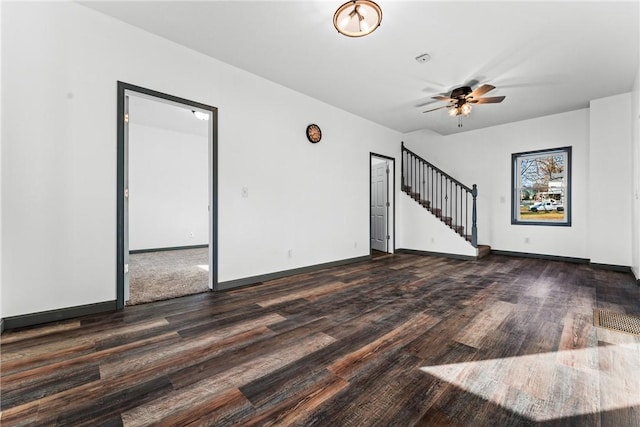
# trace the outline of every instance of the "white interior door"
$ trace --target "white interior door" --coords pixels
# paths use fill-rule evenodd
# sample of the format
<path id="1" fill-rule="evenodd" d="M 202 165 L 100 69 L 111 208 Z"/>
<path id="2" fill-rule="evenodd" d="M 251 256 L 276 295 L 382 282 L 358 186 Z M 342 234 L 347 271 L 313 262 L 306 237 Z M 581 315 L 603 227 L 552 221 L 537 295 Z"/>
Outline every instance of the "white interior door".
<path id="1" fill-rule="evenodd" d="M 371 166 L 371 232 L 371 248 L 379 251 L 388 252 L 388 175 L 389 170 L 387 160 Z"/>

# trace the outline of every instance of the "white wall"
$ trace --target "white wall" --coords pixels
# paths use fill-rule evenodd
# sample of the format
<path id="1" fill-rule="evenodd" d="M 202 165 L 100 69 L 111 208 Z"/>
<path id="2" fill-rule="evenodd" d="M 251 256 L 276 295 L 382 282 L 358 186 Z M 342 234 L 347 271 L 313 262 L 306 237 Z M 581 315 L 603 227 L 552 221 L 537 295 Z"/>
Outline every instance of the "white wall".
<path id="1" fill-rule="evenodd" d="M 632 144 L 631 97 L 629 93 L 591 101 L 590 105 L 589 183 L 588 194 L 589 233 L 588 234 L 589 258 L 595 263 L 631 266 L 632 236 L 632 197 L 633 191 Z M 605 198 L 607 203 L 598 203 Z"/>
<path id="2" fill-rule="evenodd" d="M 405 249 L 471 256 L 476 256 L 477 252 L 474 247 L 441 221 L 440 219 L 429 213 L 415 201 L 410 198 L 406 194 L 402 193 L 403 205 L 403 215 L 401 219 L 403 233 L 401 244 L 398 246 Z"/>
<path id="3" fill-rule="evenodd" d="M 398 151 L 400 134 L 105 16 L 74 3 L 3 3 L 1 37 L 13 43 L 2 45 L 2 60 L 6 65 L 2 73 L 3 131 L 2 209 L 3 243 L 2 264 L 3 296 L 2 313 L 4 317 L 112 300 L 116 297 L 116 80 L 219 107 L 219 281 L 229 280 L 369 254 L 369 152 L 392 155 Z M 304 132 L 309 122 L 321 125 L 324 139 L 318 144 L 308 144 Z M 241 198 L 241 187 L 249 188 L 249 198 Z"/>
<path id="4" fill-rule="evenodd" d="M 2 108 L 5 101 L 0 101 L 0 193 L 2 188 L 2 180 L 3 172 L 2 174 L 3 164 L 2 155 L 3 149 L 2 114 Z M 2 278 L 2 240 L 0 237 L 0 319 L 3 319 L 3 313 L 2 304 L 3 299 L 4 289 Z M 0 236 L 2 236 L 2 201 L 3 199 L 0 195 Z M 2 81 L 2 75 L 3 63 L 1 55 L 0 56 L 0 82 Z M 3 2 L 0 1 L 0 24 L 2 21 L 2 16 Z M 2 89 L 2 85 L 0 84 L 0 100 L 4 99 Z M 2 33 L 0 30 L 0 46 L 2 46 Z"/>
<path id="5" fill-rule="evenodd" d="M 587 170 L 589 127 L 588 109 L 576 111 L 446 136 L 422 131 L 405 136 L 405 145 L 412 150 L 467 185 L 478 184 L 478 243 L 491 245 L 493 249 L 506 251 L 523 252 L 570 257 L 588 258 L 587 243 Z M 572 188 L 572 227 L 551 227 L 511 224 L 511 154 L 516 153 L 572 145 L 572 178 L 574 184 Z M 457 124 L 452 119 L 452 127 Z"/>
<path id="6" fill-rule="evenodd" d="M 208 138 L 201 136 L 130 123 L 129 132 L 129 250 L 136 250 L 208 244 Z"/>
<path id="7" fill-rule="evenodd" d="M 637 72 L 632 94 L 632 115 L 631 119 L 633 124 L 632 149 L 633 169 L 632 222 L 633 227 L 632 242 L 632 268 L 635 275 L 636 279 L 640 280 L 640 66 Z"/>

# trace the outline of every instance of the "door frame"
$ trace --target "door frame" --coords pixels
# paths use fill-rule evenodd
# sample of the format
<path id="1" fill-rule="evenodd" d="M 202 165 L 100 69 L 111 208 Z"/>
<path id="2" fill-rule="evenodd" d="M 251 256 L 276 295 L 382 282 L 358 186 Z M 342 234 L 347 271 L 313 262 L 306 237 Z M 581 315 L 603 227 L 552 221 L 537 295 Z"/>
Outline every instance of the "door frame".
<path id="1" fill-rule="evenodd" d="M 395 158 L 388 156 L 372 152 L 370 152 L 368 170 L 369 168 L 369 182 L 368 180 L 369 202 L 368 218 L 369 226 L 369 244 L 370 254 L 372 253 L 371 242 L 373 236 L 371 232 L 371 205 L 372 201 L 371 190 L 371 181 L 372 177 L 371 170 L 372 162 L 375 157 L 389 162 L 389 176 L 387 180 L 387 200 L 390 204 L 387 210 L 387 233 L 390 233 L 390 237 L 387 247 L 387 253 L 394 253 L 396 248 L 396 215 L 395 208 L 396 204 L 395 179 L 396 172 L 395 163 Z M 391 224 L 389 224 L 389 213 L 391 213 Z"/>
<path id="2" fill-rule="evenodd" d="M 127 83 L 118 81 L 117 86 L 117 177 L 116 182 L 117 216 L 116 249 L 116 308 L 119 310 L 124 308 L 125 300 L 124 290 L 125 276 L 125 242 L 125 191 L 126 155 L 125 148 L 125 106 L 126 92 L 135 92 L 145 96 L 149 96 L 207 111 L 211 114 L 209 133 L 210 166 L 209 183 L 211 194 L 209 237 L 210 276 L 213 290 L 218 290 L 218 248 L 217 244 L 218 236 L 218 129 L 217 108 L 212 106 L 178 97 Z"/>

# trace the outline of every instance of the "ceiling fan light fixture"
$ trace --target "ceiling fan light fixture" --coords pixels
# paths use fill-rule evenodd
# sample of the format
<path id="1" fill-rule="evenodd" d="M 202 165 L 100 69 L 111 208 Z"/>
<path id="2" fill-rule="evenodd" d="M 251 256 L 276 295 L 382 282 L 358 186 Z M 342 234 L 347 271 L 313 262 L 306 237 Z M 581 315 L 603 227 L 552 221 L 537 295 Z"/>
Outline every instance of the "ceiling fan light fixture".
<path id="1" fill-rule="evenodd" d="M 376 3 L 370 0 L 351 0 L 340 6 L 336 11 L 333 18 L 334 25 L 337 31 L 342 34 L 349 37 L 360 37 L 368 35 L 378 28 L 382 19 L 382 10 Z"/>
<path id="2" fill-rule="evenodd" d="M 443 95 L 435 96 L 431 98 L 441 101 L 446 101 L 450 103 L 444 106 L 424 111 L 422 113 L 427 113 L 441 109 L 448 108 L 448 114 L 452 117 L 458 117 L 458 127 L 462 127 L 462 118 L 469 116 L 472 110 L 472 104 L 490 104 L 501 103 L 505 98 L 505 96 L 486 97 L 482 98 L 479 97 L 495 89 L 495 86 L 488 84 L 484 84 L 473 90 L 468 86 L 464 86 L 453 89 L 448 97 Z"/>

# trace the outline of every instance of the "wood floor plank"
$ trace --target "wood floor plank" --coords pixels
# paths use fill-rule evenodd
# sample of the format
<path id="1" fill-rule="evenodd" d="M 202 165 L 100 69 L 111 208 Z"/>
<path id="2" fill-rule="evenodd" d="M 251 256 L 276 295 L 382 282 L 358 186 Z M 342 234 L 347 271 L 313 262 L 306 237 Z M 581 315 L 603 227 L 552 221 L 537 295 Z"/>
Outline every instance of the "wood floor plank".
<path id="1" fill-rule="evenodd" d="M 101 378 L 109 378 L 117 376 L 131 370 L 159 370 L 166 371 L 171 369 L 175 370 L 183 366 L 188 366 L 200 360 L 208 358 L 233 348 L 244 345 L 253 338 L 261 338 L 272 335 L 266 326 L 259 327 L 251 321 L 251 325 L 248 329 L 246 323 L 234 328 L 232 333 L 228 330 L 210 336 L 203 340 L 182 342 L 180 346 L 173 346 L 157 351 L 149 352 L 127 360 L 127 364 L 123 364 L 121 360 L 115 360 L 101 365 Z"/>
<path id="2" fill-rule="evenodd" d="M 19 382 L 7 381 L 5 386 L 2 387 L 2 394 L 0 404 L 2 410 L 22 404 L 31 401 L 40 399 L 48 395 L 56 394 L 61 391 L 72 389 L 80 385 L 99 380 L 100 376 L 98 364 L 81 365 L 65 369 L 57 369 L 49 370 L 48 374 L 38 376 L 34 376 L 24 381 Z"/>
<path id="3" fill-rule="evenodd" d="M 180 370 L 171 373 L 171 380 L 176 388 L 183 388 L 208 378 L 234 369 L 238 366 L 244 366 L 256 360 L 268 360 L 274 349 L 290 349 L 294 355 L 296 347 L 302 343 L 308 343 L 309 336 L 320 336 L 324 343 L 324 337 L 331 341 L 335 340 L 322 332 L 314 332 L 315 321 L 302 327 L 291 330 L 279 335 L 271 335 L 233 350 L 219 354 L 214 353 L 202 360 L 196 360 Z M 325 321 L 321 319 L 317 321 L 321 324 Z"/>
<path id="4" fill-rule="evenodd" d="M 373 341 L 351 353 L 337 360 L 327 368 L 336 375 L 346 379 L 360 369 L 361 365 L 365 364 L 371 359 L 375 357 L 377 353 L 383 352 L 398 346 L 402 346 L 414 338 L 417 331 L 432 323 L 437 321 L 430 316 L 425 314 L 419 314 L 408 321 L 390 331 L 381 337 Z"/>
<path id="5" fill-rule="evenodd" d="M 321 381 L 311 383 L 310 386 L 300 390 L 294 395 L 274 405 L 269 406 L 263 405 L 261 406 L 267 410 L 257 412 L 255 416 L 243 421 L 241 424 L 247 427 L 254 426 L 262 426 L 303 425 L 322 424 L 326 422 L 313 414 L 321 406 L 332 399 L 336 394 L 348 387 L 348 382 L 338 377 L 332 375 L 328 375 Z"/>
<path id="6" fill-rule="evenodd" d="M 232 389 L 262 376 L 266 373 L 290 363 L 303 356 L 327 345 L 334 341 L 331 337 L 318 333 L 299 340 L 299 345 L 292 348 L 285 347 L 267 355 L 261 356 L 220 373 L 200 380 L 196 382 L 186 381 L 181 376 L 171 380 L 177 391 L 146 405 L 141 405 L 134 409 L 123 414 L 123 420 L 126 426 L 147 425 L 171 417 L 176 417 L 181 413 L 190 411 L 191 407 L 202 405 L 212 399 L 216 399 L 221 395 Z"/>
<path id="7" fill-rule="evenodd" d="M 496 301 L 491 307 L 479 313 L 454 339 L 458 342 L 476 348 L 480 348 L 489 332 L 497 327 L 517 308 L 516 304 L 509 303 L 502 301 Z"/>
<path id="8" fill-rule="evenodd" d="M 81 324 L 80 320 L 71 320 L 69 321 L 55 322 L 51 324 L 38 327 L 27 328 L 22 330 L 10 331 L 2 335 L 2 343 L 5 347 L 13 343 L 19 342 L 23 343 L 28 340 L 54 334 L 61 332 L 65 332 L 80 328 Z"/>
<path id="9" fill-rule="evenodd" d="M 566 316 L 563 330 L 558 347 L 557 362 L 575 369 L 579 369 L 590 371 L 598 369 L 598 354 L 594 351 L 576 351 L 597 348 L 597 338 L 595 328 L 593 325 L 593 314 L 577 313 L 573 311 L 569 311 Z"/>
<path id="10" fill-rule="evenodd" d="M 235 424 L 236 420 L 241 419 L 255 412 L 254 408 L 237 388 L 233 388 L 210 399 L 208 399 L 194 405 L 190 405 L 187 410 L 177 412 L 173 414 L 163 417 L 161 421 L 161 425 L 172 426 L 205 425 L 210 426 Z M 140 420 L 126 417 L 123 424 L 126 427 L 140 425 Z M 146 425 L 146 421 L 153 418 L 150 413 L 145 419 L 142 425 Z"/>
<path id="11" fill-rule="evenodd" d="M 348 387 L 321 408 L 318 417 L 327 425 L 353 426 L 372 425 L 386 426 L 395 423 L 399 425 L 412 425 L 408 420 L 398 418 L 397 408 L 394 407 L 404 395 L 406 385 L 402 380 L 403 374 L 414 369 L 418 362 L 415 356 L 404 353 L 395 353 L 393 358 L 385 359 L 366 375 L 362 375 L 352 378 Z M 415 375 L 419 374 L 416 369 Z"/>
<path id="12" fill-rule="evenodd" d="M 38 361 L 56 359 L 64 359 L 73 355 L 78 351 L 99 350 L 100 343 L 108 339 L 124 340 L 128 335 L 142 331 L 151 331 L 157 334 L 165 331 L 162 327 L 168 324 L 164 318 L 159 318 L 140 323 L 123 325 L 113 328 L 96 330 L 81 336 L 76 336 L 78 331 L 75 327 L 70 333 L 71 337 L 62 339 L 50 340 L 51 336 L 45 336 L 38 341 L 30 340 L 28 345 L 17 347 L 13 345 L 3 346 L 2 353 L 8 360 L 1 363 L 9 369 L 14 369 L 25 364 L 20 360 Z M 139 340 L 141 336 L 135 338 Z"/>
<path id="13" fill-rule="evenodd" d="M 160 346 L 166 346 L 177 340 L 178 336 L 176 333 L 167 333 L 162 335 L 156 336 L 132 343 L 127 344 L 117 347 L 113 347 L 92 353 L 78 352 L 74 358 L 68 358 L 60 361 L 54 359 L 48 364 L 41 364 L 38 358 L 32 369 L 26 369 L 13 373 L 4 373 L 0 379 L 0 383 L 4 387 L 13 383 L 17 383 L 19 388 L 27 379 L 45 376 L 54 371 L 62 370 L 81 365 L 97 363 L 108 363 L 115 358 L 124 357 L 131 357 L 138 353 L 136 350 L 153 351 Z"/>
<path id="14" fill-rule="evenodd" d="M 268 299 L 257 302 L 258 305 L 262 307 L 269 307 L 278 304 L 296 299 L 305 299 L 312 300 L 321 296 L 335 292 L 350 286 L 340 281 L 330 282 L 331 283 L 320 284 L 312 287 L 308 287 L 295 291 L 289 291 L 282 295 L 274 298 L 272 297 Z"/>
<path id="15" fill-rule="evenodd" d="M 66 342 L 65 344 L 57 344 L 55 349 L 44 346 L 38 349 L 37 353 L 31 353 L 27 352 L 21 353 L 15 352 L 11 354 L 7 355 L 6 359 L 1 362 L 3 376 L 41 365 L 61 360 L 63 361 L 71 357 L 76 358 L 80 355 L 92 354 L 95 350 L 95 343 L 91 341 L 83 341 Z"/>
<path id="16" fill-rule="evenodd" d="M 146 381 L 138 382 L 131 386 L 125 388 L 121 391 L 117 390 L 114 392 L 102 395 L 100 399 L 94 402 L 87 402 L 81 405 L 69 403 L 55 420 L 57 425 L 92 426 L 107 422 L 112 421 L 115 416 L 133 407 L 139 407 L 149 402 L 169 394 L 173 389 L 168 378 L 162 376 Z M 48 421 L 48 417 L 38 421 Z"/>

